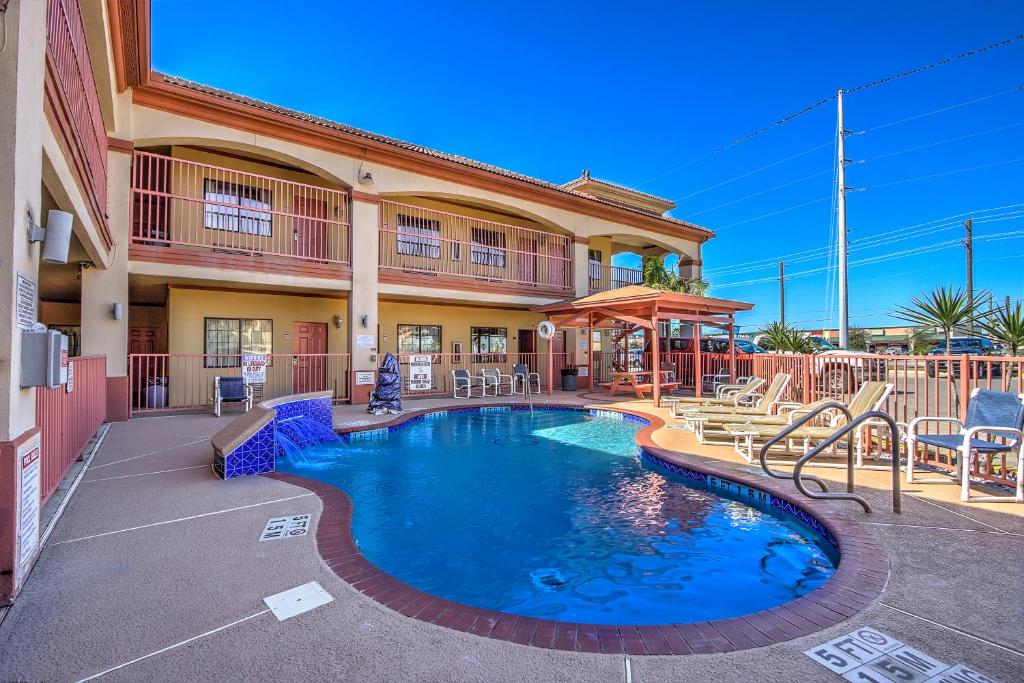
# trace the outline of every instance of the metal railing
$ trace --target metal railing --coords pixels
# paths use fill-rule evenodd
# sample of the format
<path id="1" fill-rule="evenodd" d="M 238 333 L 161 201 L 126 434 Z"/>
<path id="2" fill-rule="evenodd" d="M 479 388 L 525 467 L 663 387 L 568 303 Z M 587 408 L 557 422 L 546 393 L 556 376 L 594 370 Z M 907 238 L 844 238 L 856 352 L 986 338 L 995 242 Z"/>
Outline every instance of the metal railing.
<path id="1" fill-rule="evenodd" d="M 212 405 L 214 378 L 241 376 L 241 356 L 233 354 L 130 354 L 129 359 L 130 411 L 132 415 L 161 412 L 209 409 Z M 291 394 L 328 390 L 332 391 L 334 403 L 349 401 L 352 378 L 350 354 L 299 354 L 276 353 L 268 355 L 265 381 L 253 384 L 255 402 Z"/>
<path id="2" fill-rule="evenodd" d="M 282 257 L 315 263 L 350 264 L 349 195 L 344 191 L 136 150 L 133 157 L 132 178 L 132 242 L 145 245 L 197 247 L 220 252 Z"/>
<path id="3" fill-rule="evenodd" d="M 643 280 L 643 272 L 638 269 L 616 266 L 610 266 L 591 260 L 588 265 L 588 286 L 590 294 L 618 288 L 625 286 L 641 284 Z"/>
<path id="4" fill-rule="evenodd" d="M 503 375 L 514 376 L 514 365 L 525 364 L 530 371 L 540 374 L 540 385 L 543 393 L 554 380 L 553 388 L 561 388 L 561 370 L 568 366 L 568 353 L 558 353 L 553 355 L 553 378 L 548 375 L 548 353 L 464 353 L 460 354 L 398 354 L 399 362 L 402 369 L 402 395 L 407 397 L 426 396 L 453 396 L 453 383 L 452 370 L 467 370 L 471 375 L 479 377 L 483 370 L 497 369 Z M 414 389 L 410 387 L 409 375 L 406 368 L 413 356 L 427 356 L 431 356 L 431 383 L 428 388 Z"/>
<path id="5" fill-rule="evenodd" d="M 382 269 L 418 275 L 447 276 L 505 283 L 518 288 L 564 293 L 573 292 L 572 241 L 567 236 L 384 200 L 381 206 L 381 222 L 379 244 L 379 264 Z"/>
<path id="6" fill-rule="evenodd" d="M 36 417 L 41 433 L 41 504 L 45 502 L 54 492 L 72 463 L 78 458 L 89 441 L 106 419 L 106 356 L 82 356 L 69 358 L 69 374 L 71 389 L 64 385 L 52 388 L 36 388 Z"/>
<path id="7" fill-rule="evenodd" d="M 803 415 L 766 441 L 760 449 L 759 460 L 762 470 L 769 476 L 776 479 L 791 479 L 800 493 L 809 498 L 821 500 L 851 500 L 857 502 L 868 513 L 872 512 L 869 502 L 862 496 L 855 493 L 855 444 L 856 434 L 851 439 L 851 433 L 864 429 L 868 420 L 880 420 L 888 426 L 891 435 L 892 507 L 894 513 L 901 513 L 900 451 L 897 425 L 890 415 L 881 411 L 870 411 L 853 418 L 845 404 L 831 401 Z M 773 446 L 787 440 L 796 431 L 816 419 L 819 415 L 831 411 L 840 411 L 846 418 L 845 424 L 836 427 L 834 432 L 797 459 L 791 475 L 769 468 L 768 453 Z M 846 442 L 846 492 L 831 492 L 824 480 L 816 476 L 803 473 L 803 468 L 818 455 L 845 438 Z M 804 483 L 805 479 L 813 482 L 821 489 L 818 493 L 807 489 Z"/>

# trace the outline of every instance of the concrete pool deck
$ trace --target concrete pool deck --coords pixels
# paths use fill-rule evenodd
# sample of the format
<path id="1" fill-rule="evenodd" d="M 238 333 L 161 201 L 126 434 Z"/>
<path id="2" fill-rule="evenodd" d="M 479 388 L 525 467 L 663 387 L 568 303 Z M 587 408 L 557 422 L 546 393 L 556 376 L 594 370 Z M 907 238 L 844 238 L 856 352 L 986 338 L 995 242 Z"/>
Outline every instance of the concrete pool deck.
<path id="1" fill-rule="evenodd" d="M 205 414 L 141 418 L 111 425 L 19 597 L 0 626 L 0 681 L 75 681 L 112 669 L 102 680 L 148 681 L 223 680 L 565 680 L 624 681 L 626 656 L 557 651 L 487 639 L 408 618 L 368 598 L 337 577 L 319 556 L 315 535 L 258 543 L 268 518 L 311 513 L 316 527 L 321 509 L 319 498 L 302 488 L 266 477 L 246 477 L 224 482 L 211 476 L 209 436 L 230 420 Z M 832 503 L 879 541 L 889 560 L 890 577 L 880 597 L 867 608 L 835 626 L 785 643 L 727 653 L 678 656 L 628 656 L 632 680 L 842 681 L 802 652 L 862 626 L 872 626 L 948 664 L 963 663 L 997 681 L 1024 679 L 1024 599 L 1021 594 L 1024 554 L 1024 505 L 959 503 L 956 486 L 918 483 L 904 487 L 903 515 L 889 513 L 888 473 L 862 470 L 857 473 L 858 486 L 876 510 L 867 516 L 852 502 Z M 315 580 L 335 599 L 331 603 L 280 622 L 266 608 L 263 598 Z M 699 446 L 688 431 L 663 428 L 652 435 L 657 445 L 755 475 L 757 469 L 736 457 L 731 448 Z M 358 405 L 335 408 L 335 426 L 388 421 L 393 416 L 369 416 Z M 601 405 L 608 396 L 558 394 L 553 402 Z M 406 403 L 410 410 L 474 403 L 433 398 Z M 647 402 L 617 401 L 616 406 L 666 416 Z M 843 471 L 815 467 L 814 474 L 839 482 Z"/>

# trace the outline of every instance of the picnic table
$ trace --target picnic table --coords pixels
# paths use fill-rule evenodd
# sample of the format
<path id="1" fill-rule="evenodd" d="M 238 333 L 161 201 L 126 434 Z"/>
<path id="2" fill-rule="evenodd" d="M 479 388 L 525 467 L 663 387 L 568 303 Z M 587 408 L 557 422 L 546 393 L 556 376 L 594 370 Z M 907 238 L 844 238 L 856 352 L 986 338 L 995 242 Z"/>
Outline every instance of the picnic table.
<path id="1" fill-rule="evenodd" d="M 653 391 L 653 381 L 643 381 L 643 377 L 653 379 L 653 371 L 615 371 L 611 373 L 613 382 L 601 385 L 609 387 L 609 394 L 613 396 L 621 390 L 625 392 L 632 390 L 638 399 L 643 400 L 646 393 Z M 663 390 L 671 390 L 680 387 L 680 382 L 663 381 L 659 384 Z"/>

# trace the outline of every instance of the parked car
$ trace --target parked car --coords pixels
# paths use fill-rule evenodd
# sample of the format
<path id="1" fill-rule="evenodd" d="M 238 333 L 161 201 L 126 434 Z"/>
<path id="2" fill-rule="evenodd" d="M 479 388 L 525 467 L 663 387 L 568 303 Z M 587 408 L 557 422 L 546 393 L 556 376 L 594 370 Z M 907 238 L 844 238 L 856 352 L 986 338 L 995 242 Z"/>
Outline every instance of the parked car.
<path id="1" fill-rule="evenodd" d="M 996 349 L 992 341 L 984 338 L 976 337 L 953 337 L 948 351 L 945 341 L 939 342 L 926 354 L 930 356 L 957 356 L 961 355 L 976 356 L 988 356 L 997 355 Z M 970 363 L 970 376 L 985 378 L 990 374 L 994 377 L 1002 376 L 1002 365 L 998 363 Z M 933 377 L 948 371 L 947 360 L 926 361 L 928 377 Z M 953 377 L 959 377 L 961 371 L 959 362 L 953 362 Z"/>
<path id="2" fill-rule="evenodd" d="M 808 334 L 808 339 L 814 344 L 815 350 L 812 363 L 812 373 L 821 388 L 831 395 L 844 395 L 856 391 L 863 381 L 881 381 L 887 377 L 887 364 L 885 360 L 867 352 L 846 350 L 839 349 L 822 336 Z"/>
<path id="3" fill-rule="evenodd" d="M 729 353 L 728 338 L 710 337 L 701 338 L 701 352 L 708 353 L 725 354 Z M 661 340 L 662 348 L 672 352 L 693 353 L 693 340 L 689 338 L 669 338 Z M 742 339 L 735 339 L 734 344 L 738 354 L 756 354 L 767 353 L 767 351 L 750 340 Z"/>

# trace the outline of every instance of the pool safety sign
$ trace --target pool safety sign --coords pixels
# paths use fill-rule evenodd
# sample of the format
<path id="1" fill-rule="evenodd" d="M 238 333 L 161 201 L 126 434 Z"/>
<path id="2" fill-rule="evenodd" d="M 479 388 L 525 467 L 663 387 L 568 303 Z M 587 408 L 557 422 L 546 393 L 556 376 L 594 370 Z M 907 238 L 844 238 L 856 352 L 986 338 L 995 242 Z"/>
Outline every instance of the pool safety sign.
<path id="1" fill-rule="evenodd" d="M 410 357 L 409 370 L 409 390 L 430 390 L 432 387 L 432 368 L 430 355 L 414 355 Z"/>
<path id="2" fill-rule="evenodd" d="M 262 384 L 266 382 L 267 355 L 263 354 L 242 354 L 242 377 L 250 384 Z"/>
<path id="3" fill-rule="evenodd" d="M 311 516 L 309 513 L 302 515 L 298 515 L 272 518 L 268 521 L 259 538 L 259 542 L 304 536 L 308 533 Z"/>
<path id="4" fill-rule="evenodd" d="M 951 666 L 870 627 L 864 627 L 803 652 L 807 656 L 847 681 L 865 683 L 995 683 L 993 680 L 961 664 Z"/>
<path id="5" fill-rule="evenodd" d="M 18 470 L 16 518 L 16 548 L 17 552 L 14 582 L 16 592 L 19 588 L 32 565 L 35 556 L 39 548 L 40 527 L 41 479 L 41 436 L 37 433 L 17 449 Z"/>

